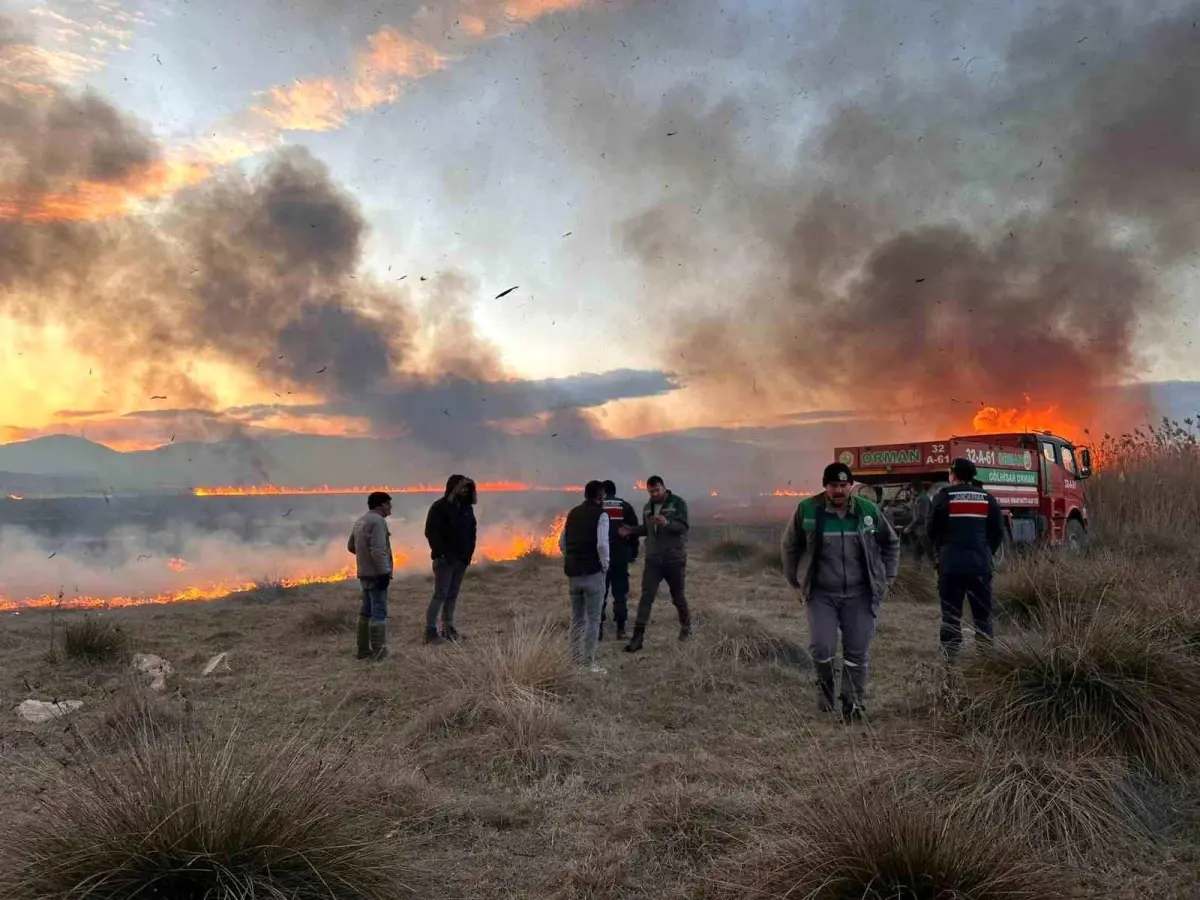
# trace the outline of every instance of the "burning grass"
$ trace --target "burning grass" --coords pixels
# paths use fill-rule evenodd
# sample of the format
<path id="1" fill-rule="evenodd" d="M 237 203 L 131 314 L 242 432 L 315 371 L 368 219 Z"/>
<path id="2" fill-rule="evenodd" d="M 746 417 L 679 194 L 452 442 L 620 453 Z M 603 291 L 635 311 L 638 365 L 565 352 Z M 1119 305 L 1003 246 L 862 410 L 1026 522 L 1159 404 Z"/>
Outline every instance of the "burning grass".
<path id="1" fill-rule="evenodd" d="M 6 829 L 1 837 L 3 856 L 14 862 L 0 877 L 0 893 L 11 900 L 113 900 L 136 896 L 203 897 L 209 900 L 243 900 L 248 897 L 324 900 L 334 896 L 357 900 L 385 900 L 411 893 L 413 871 L 404 858 L 404 843 L 367 812 L 348 802 L 354 795 L 347 784 L 344 755 L 289 740 L 267 754 L 258 746 L 245 747 L 232 736 L 143 733 L 143 739 L 127 753 L 65 769 L 43 794 L 37 816 L 21 829 Z"/>
<path id="2" fill-rule="evenodd" d="M 967 718 L 1011 746 L 1058 754 L 1094 754 L 1129 758 L 1160 777 L 1170 779 L 1194 774 L 1200 766 L 1200 663 L 1177 644 L 1170 643 L 1135 613 L 1061 606 L 1051 613 L 1042 612 L 1037 630 L 1018 630 L 998 638 L 993 645 L 978 647 L 963 660 L 961 674 L 968 698 Z"/>
<path id="3" fill-rule="evenodd" d="M 63 653 L 67 659 L 104 664 L 123 661 L 129 654 L 129 636 L 120 625 L 108 619 L 87 616 L 78 620 L 64 622 L 62 626 L 62 641 Z"/>

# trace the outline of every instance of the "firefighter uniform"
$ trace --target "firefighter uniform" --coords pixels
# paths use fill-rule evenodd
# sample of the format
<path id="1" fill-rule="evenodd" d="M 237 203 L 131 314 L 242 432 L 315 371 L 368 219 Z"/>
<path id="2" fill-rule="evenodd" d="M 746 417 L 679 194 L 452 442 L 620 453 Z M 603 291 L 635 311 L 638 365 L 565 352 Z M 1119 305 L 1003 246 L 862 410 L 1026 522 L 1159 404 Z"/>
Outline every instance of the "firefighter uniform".
<path id="1" fill-rule="evenodd" d="M 603 635 L 603 623 L 607 616 L 608 595 L 612 597 L 613 615 L 619 640 L 625 639 L 628 612 L 629 578 L 629 565 L 637 559 L 640 541 L 636 536 L 620 537 L 619 530 L 623 524 L 635 529 L 639 523 L 637 514 L 632 505 L 620 497 L 615 496 L 615 486 L 611 486 L 614 493 L 608 493 L 611 483 L 604 484 L 607 496 L 603 503 L 603 511 L 607 515 L 610 526 L 611 564 L 607 570 L 605 596 L 601 614 L 601 639 Z"/>
<path id="2" fill-rule="evenodd" d="M 1001 545 L 1004 534 L 1003 515 L 995 498 L 975 483 L 976 467 L 967 459 L 956 459 L 953 465 L 954 483 L 942 490 L 933 500 L 928 527 L 928 539 L 936 553 L 942 619 L 939 637 L 943 650 L 953 659 L 962 643 L 961 624 L 965 599 L 969 601 L 978 639 L 990 640 L 992 633 L 992 596 L 993 554 Z"/>

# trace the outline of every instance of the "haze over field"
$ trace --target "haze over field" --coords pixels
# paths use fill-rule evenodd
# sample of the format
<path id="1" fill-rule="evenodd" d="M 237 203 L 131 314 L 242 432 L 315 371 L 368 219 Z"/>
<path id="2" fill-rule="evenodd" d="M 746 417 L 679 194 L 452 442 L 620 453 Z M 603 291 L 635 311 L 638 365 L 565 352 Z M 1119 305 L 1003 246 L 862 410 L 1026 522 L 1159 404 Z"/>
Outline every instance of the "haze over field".
<path id="1" fill-rule="evenodd" d="M 285 454 L 244 448 L 286 433 L 380 438 L 420 481 L 466 462 L 514 477 L 673 467 L 662 449 L 618 440 L 669 431 L 710 469 L 753 468 L 757 483 L 779 481 L 773 445 L 823 455 L 833 435 L 825 421 L 862 420 L 858 439 L 1025 424 L 1079 432 L 1086 423 L 1120 428 L 1157 413 L 1152 396 L 1114 384 L 1191 380 L 1195 218 L 1187 213 L 1196 147 L 1196 3 L 918 4 L 891 13 L 868 4 L 464 0 L 437 4 L 163 4 L 5 0 L 1 19 L 0 320 L 7 335 L 0 416 L 7 439 L 78 433 L 121 450 L 234 439 L 213 475 L 251 479 L 257 456 L 277 458 L 276 479 L 346 480 L 329 458 L 371 451 L 311 444 Z M 146 476 L 175 484 L 200 462 L 190 447 Z"/>

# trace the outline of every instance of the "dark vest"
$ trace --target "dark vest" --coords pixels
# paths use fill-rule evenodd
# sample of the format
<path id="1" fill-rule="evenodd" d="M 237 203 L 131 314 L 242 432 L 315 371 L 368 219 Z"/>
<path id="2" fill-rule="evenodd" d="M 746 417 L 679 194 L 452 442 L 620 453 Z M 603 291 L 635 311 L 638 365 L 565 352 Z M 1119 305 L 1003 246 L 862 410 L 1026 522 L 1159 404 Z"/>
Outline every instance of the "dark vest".
<path id="1" fill-rule="evenodd" d="M 565 546 L 564 561 L 564 573 L 570 577 L 579 577 L 597 574 L 603 572 L 597 544 L 598 528 L 601 518 L 606 516 L 604 509 L 600 506 L 590 502 L 585 502 L 570 511 L 566 519 L 564 541 Z"/>

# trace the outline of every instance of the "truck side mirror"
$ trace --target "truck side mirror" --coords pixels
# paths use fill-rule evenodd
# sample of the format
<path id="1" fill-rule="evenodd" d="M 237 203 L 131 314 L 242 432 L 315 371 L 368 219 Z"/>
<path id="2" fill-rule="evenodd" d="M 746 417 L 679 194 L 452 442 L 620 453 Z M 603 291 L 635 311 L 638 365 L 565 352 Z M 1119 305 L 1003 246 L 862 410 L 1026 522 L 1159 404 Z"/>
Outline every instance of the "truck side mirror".
<path id="1" fill-rule="evenodd" d="M 1092 476 L 1092 464 L 1091 460 L 1090 449 L 1086 447 L 1083 447 L 1078 449 L 1078 458 L 1080 469 L 1079 475 L 1080 479 L 1086 479 Z"/>

